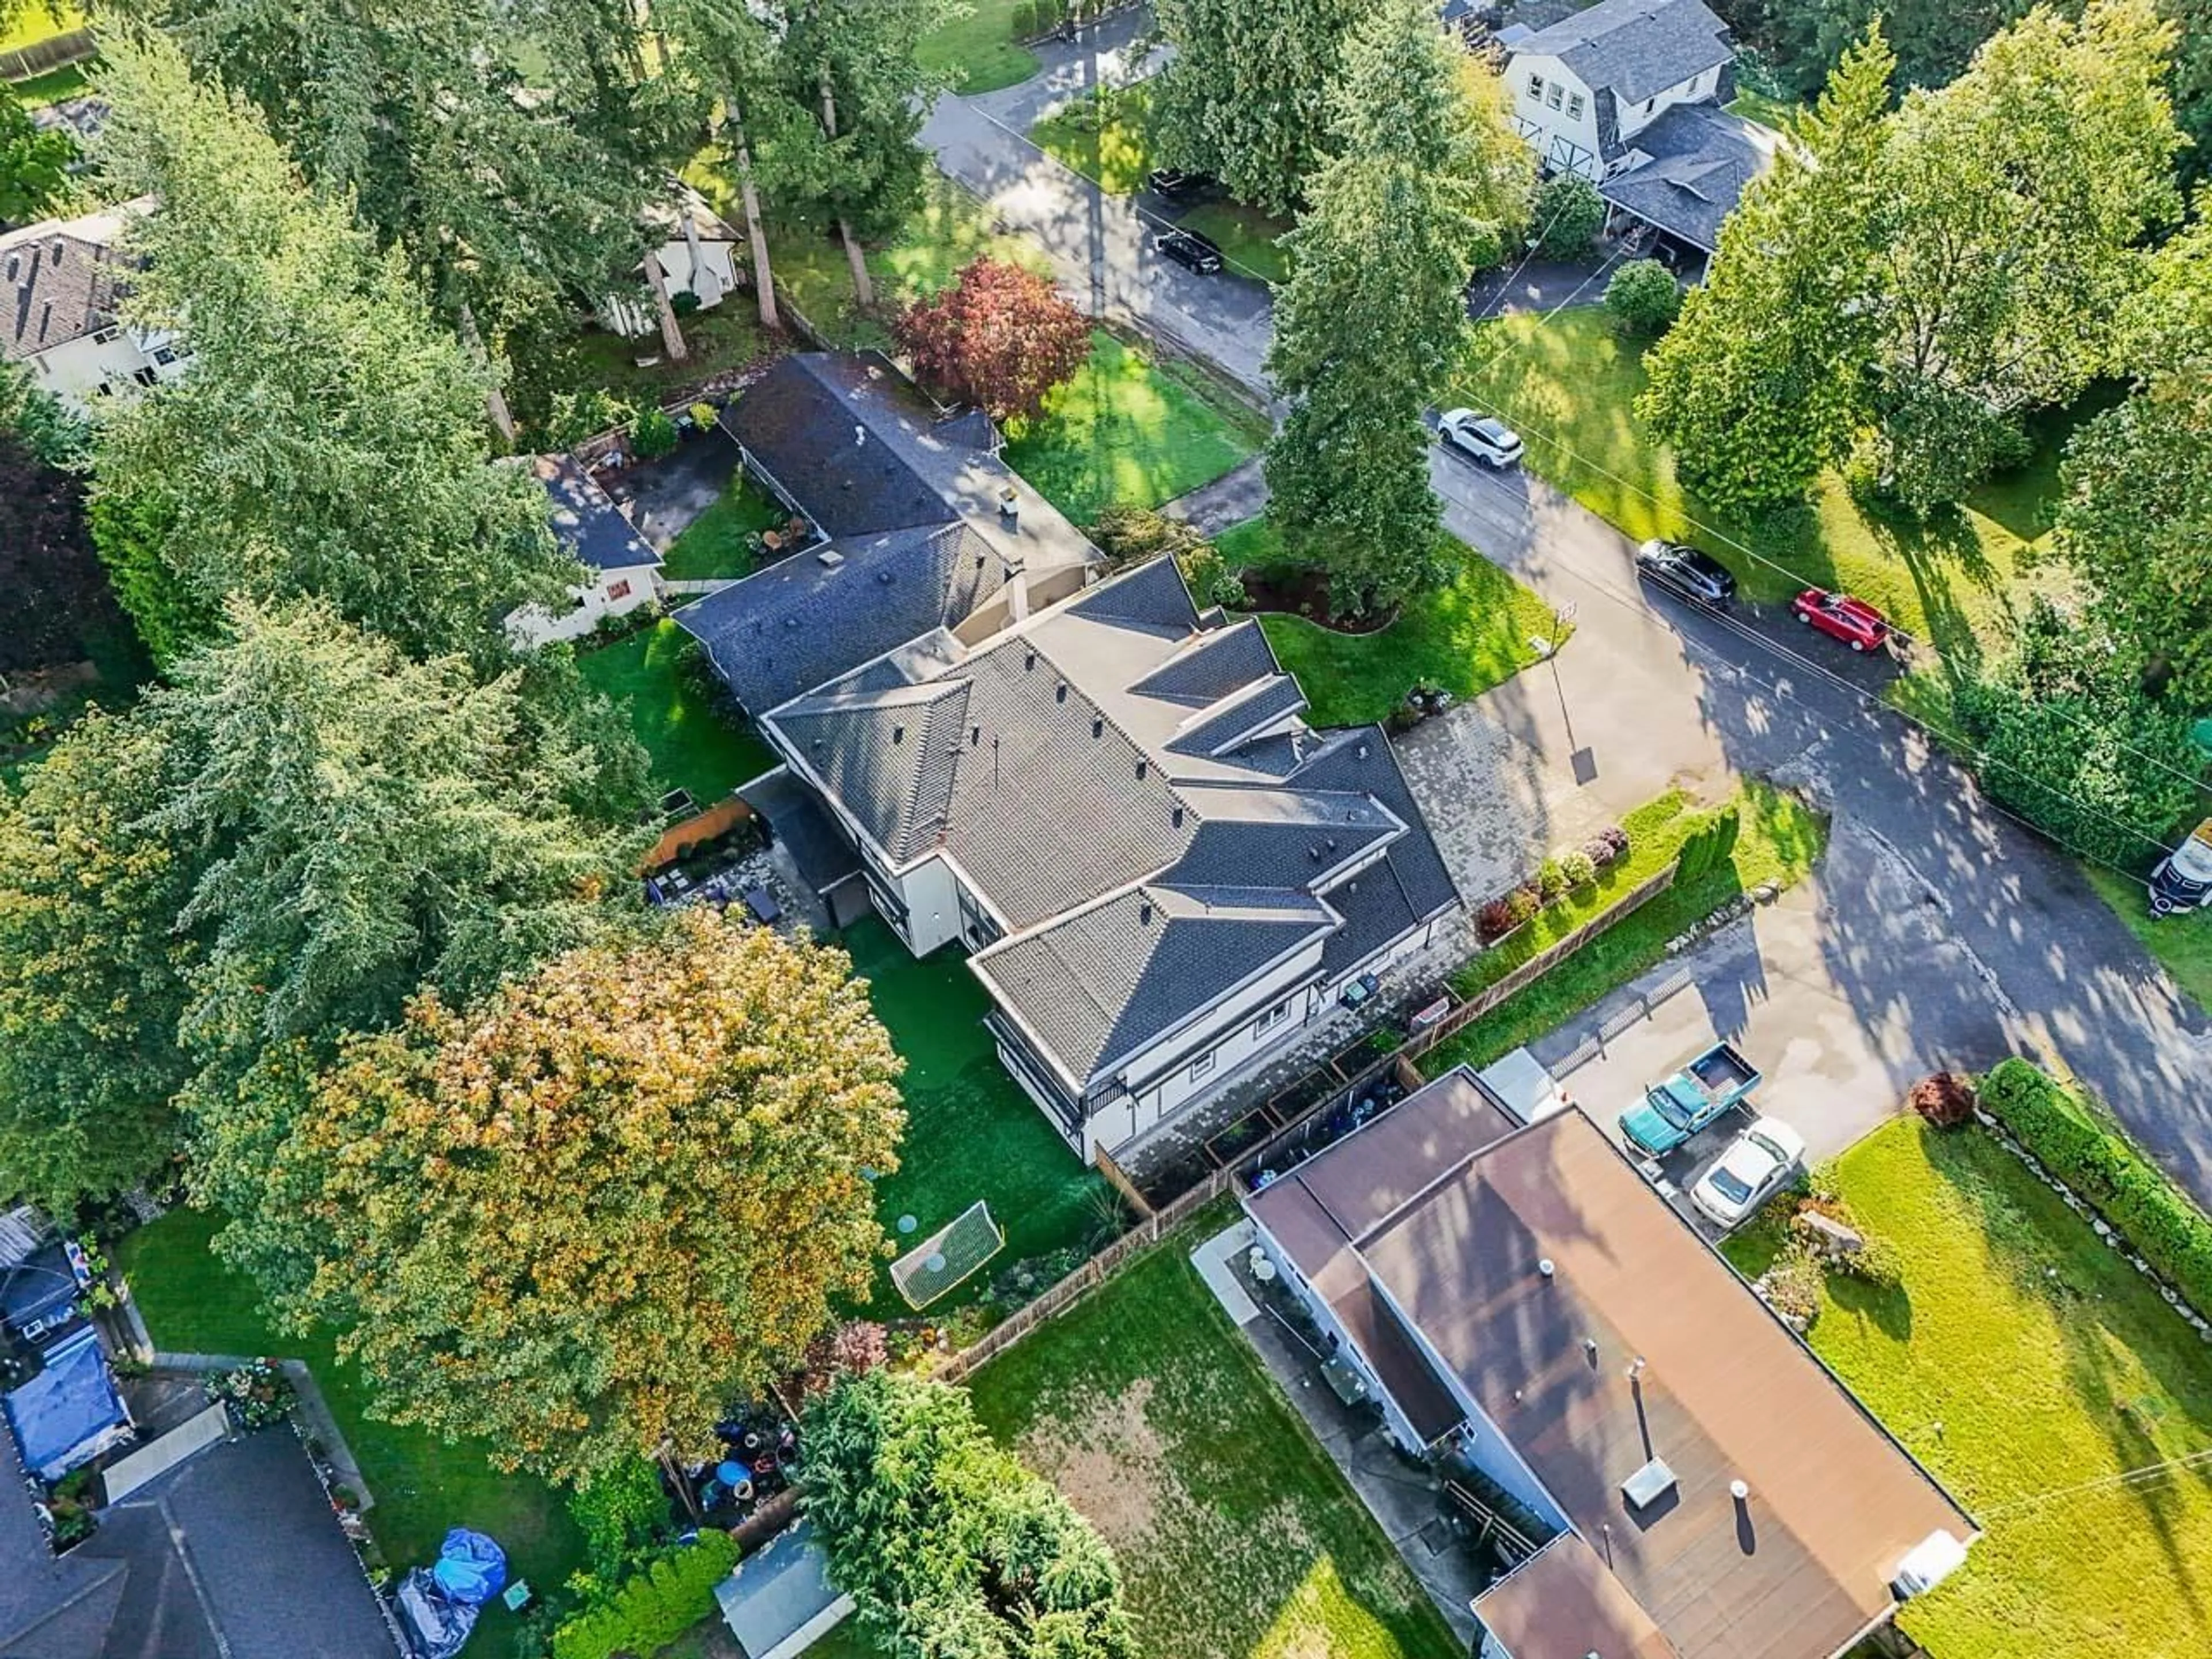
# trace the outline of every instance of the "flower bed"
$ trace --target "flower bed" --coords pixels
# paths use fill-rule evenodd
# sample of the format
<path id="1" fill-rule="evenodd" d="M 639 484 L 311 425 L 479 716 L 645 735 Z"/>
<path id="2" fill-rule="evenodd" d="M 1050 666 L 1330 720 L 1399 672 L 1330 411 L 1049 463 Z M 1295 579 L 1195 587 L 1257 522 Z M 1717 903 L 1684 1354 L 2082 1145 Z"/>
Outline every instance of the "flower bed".
<path id="1" fill-rule="evenodd" d="M 1604 829 L 1579 847 L 1547 858 L 1534 874 L 1506 894 L 1483 905 L 1477 915 L 1478 937 L 1485 946 L 1498 944 L 1533 919 L 1546 907 L 1558 902 L 1592 884 L 1600 874 L 1628 856 L 1632 841 L 1626 830 L 1615 824 Z"/>

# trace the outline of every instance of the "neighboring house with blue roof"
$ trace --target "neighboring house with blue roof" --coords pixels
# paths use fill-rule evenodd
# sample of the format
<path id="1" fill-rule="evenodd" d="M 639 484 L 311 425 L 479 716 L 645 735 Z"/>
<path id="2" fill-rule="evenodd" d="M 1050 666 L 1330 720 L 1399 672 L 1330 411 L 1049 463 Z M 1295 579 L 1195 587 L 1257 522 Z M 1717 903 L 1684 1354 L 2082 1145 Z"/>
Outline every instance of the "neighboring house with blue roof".
<path id="1" fill-rule="evenodd" d="M 995 1005 L 988 1021 L 1003 1062 L 1079 1153 L 1123 1146 L 1235 1081 L 1335 1005 L 1347 986 L 1385 971 L 1432 941 L 1462 903 L 1379 727 L 1316 733 L 1257 622 L 1199 611 L 1171 561 L 1161 559 L 1100 580 L 1096 549 L 997 460 L 983 422 L 944 419 L 866 359 L 793 358 L 725 418 L 756 475 L 833 538 L 678 612 L 785 764 L 740 792 L 813 843 L 827 822 L 853 854 L 837 879 L 872 904 L 918 956 L 959 944 Z"/>
<path id="2" fill-rule="evenodd" d="M 1516 125 L 1548 173 L 1574 172 L 1595 182 L 1611 205 L 1615 229 L 1626 221 L 1646 226 L 1662 240 L 1661 248 L 1700 266 L 1716 248 L 1719 227 L 1747 185 L 1771 165 L 1780 135 L 1721 108 L 1735 94 L 1735 49 L 1725 24 L 1699 0 L 1604 0 L 1537 29 L 1512 24 L 1498 32 Z"/>
<path id="3" fill-rule="evenodd" d="M 538 604 L 520 607 L 506 620 L 510 636 L 524 648 L 587 635 L 606 617 L 622 616 L 658 598 L 661 556 L 641 537 L 629 520 L 572 455 L 550 454 L 531 458 L 527 464 L 548 499 L 549 522 L 556 540 L 580 567 L 580 579 L 570 592 L 570 606 L 557 616 Z"/>

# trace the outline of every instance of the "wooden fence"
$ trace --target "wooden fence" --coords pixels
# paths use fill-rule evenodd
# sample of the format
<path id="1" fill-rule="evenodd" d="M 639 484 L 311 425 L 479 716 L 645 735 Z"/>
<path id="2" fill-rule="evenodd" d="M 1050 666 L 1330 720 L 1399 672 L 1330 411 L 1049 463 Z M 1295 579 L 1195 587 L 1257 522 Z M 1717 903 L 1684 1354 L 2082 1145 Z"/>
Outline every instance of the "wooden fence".
<path id="1" fill-rule="evenodd" d="M 0 54 L 0 80 L 12 82 L 27 80 L 67 64 L 88 60 L 96 54 L 96 44 L 90 29 L 79 28 Z"/>

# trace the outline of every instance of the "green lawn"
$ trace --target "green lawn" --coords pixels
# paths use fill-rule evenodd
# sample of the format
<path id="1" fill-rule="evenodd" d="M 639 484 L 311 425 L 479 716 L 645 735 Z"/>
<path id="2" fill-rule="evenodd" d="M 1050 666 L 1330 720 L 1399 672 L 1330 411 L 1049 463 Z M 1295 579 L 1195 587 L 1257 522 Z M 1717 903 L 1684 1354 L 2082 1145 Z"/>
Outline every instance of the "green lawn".
<path id="1" fill-rule="evenodd" d="M 339 1364 L 328 1334 L 297 1338 L 280 1334 L 261 1311 L 255 1286 L 217 1261 L 207 1248 L 219 1222 L 206 1212 L 178 1210 L 122 1239 L 115 1255 L 157 1347 L 164 1351 L 293 1357 L 307 1360 L 375 1500 L 365 1518 L 394 1571 L 433 1561 L 447 1529 L 458 1524 L 479 1529 L 495 1538 L 509 1555 L 512 1576 L 552 1588 L 583 1565 L 582 1544 L 559 1492 L 533 1476 L 501 1474 L 491 1468 L 483 1442 L 447 1443 L 432 1434 L 373 1420 L 367 1382 L 353 1366 Z M 505 1650 L 513 1616 L 494 1606 L 477 1640 L 480 1649 Z"/>
<path id="2" fill-rule="evenodd" d="M 1012 40 L 1012 23 L 1018 0 L 965 0 L 959 12 L 923 37 L 916 55 L 924 69 L 949 76 L 954 90 L 965 94 L 986 93 L 1017 84 L 1037 72 L 1040 62 L 1032 52 Z"/>
<path id="3" fill-rule="evenodd" d="M 10 20 L 0 21 L 0 52 L 17 51 L 84 26 L 84 10 L 72 0 L 26 0 Z"/>
<path id="4" fill-rule="evenodd" d="M 755 563 L 754 540 L 762 530 L 782 526 L 788 514 L 739 471 L 722 496 L 674 538 L 664 557 L 663 575 L 670 580 L 735 579 L 750 574 Z"/>
<path id="5" fill-rule="evenodd" d="M 1802 107 L 1798 103 L 1743 88 L 1726 107 L 1731 112 L 1781 132 L 1791 132 Z"/>
<path id="6" fill-rule="evenodd" d="M 1103 1180 L 1075 1156 L 999 1063 L 992 1040 L 981 1024 L 989 1000 L 957 949 L 915 960 L 884 924 L 872 915 L 847 931 L 842 942 L 853 957 L 856 973 L 869 981 L 873 1006 L 908 1066 L 900 1084 L 909 1115 L 897 1172 L 878 1182 L 878 1208 L 890 1237 L 915 1243 L 981 1198 L 1008 1239 L 999 1258 L 964 1289 L 979 1291 L 993 1271 L 1023 1259 L 1081 1243 L 1105 1218 Z M 885 1315 L 907 1311 L 885 1276 L 880 1282 L 876 1312 Z M 897 1218 L 910 1213 L 918 1224 L 910 1237 L 896 1231 Z"/>
<path id="7" fill-rule="evenodd" d="M 2203 1468 L 2118 1486 L 2113 1477 L 2212 1449 L 2212 1374 L 2203 1343 L 2142 1279 L 1985 1133 L 1972 1129 L 1936 1133 L 1910 1116 L 1892 1122 L 1845 1153 L 1835 1165 L 1835 1182 L 1871 1232 L 1896 1248 L 1904 1282 L 1893 1292 L 1832 1279 L 1811 1346 L 1987 1528 L 1957 1577 L 1899 1613 L 1902 1628 L 1940 1659 L 2009 1659 L 2026 1655 L 2189 1659 L 2212 1650 L 2212 1486 Z M 1725 1247 L 1739 1266 L 1756 1270 L 1759 1240 Z"/>
<path id="8" fill-rule="evenodd" d="M 1198 381 L 1178 366 L 1154 360 L 1103 331 L 1094 331 L 1091 356 L 1075 380 L 1050 394 L 1042 420 L 1010 428 L 1004 460 L 1077 524 L 1088 526 L 1109 505 L 1156 507 L 1225 474 L 1256 452 L 1267 437 L 1263 422 L 1241 407 L 1213 401 Z"/>
<path id="9" fill-rule="evenodd" d="M 1376 633 L 1349 635 L 1285 613 L 1264 614 L 1261 623 L 1279 660 L 1298 680 L 1312 704 L 1311 719 L 1322 726 L 1369 723 L 1388 717 L 1417 683 L 1442 687 L 1462 699 L 1477 696 L 1541 659 L 1530 641 L 1553 635 L 1557 619 L 1541 599 L 1474 550 L 1454 540 L 1449 548 L 1457 572 L 1450 582 L 1413 600 L 1394 624 Z M 1215 545 L 1233 566 L 1261 569 L 1284 562 L 1279 538 L 1266 520 L 1255 520 L 1222 534 Z"/>
<path id="10" fill-rule="evenodd" d="M 1786 887 L 1809 872 L 1826 846 L 1827 823 L 1794 797 L 1759 781 L 1747 781 L 1735 799 L 1741 811 L 1741 833 L 1729 863 L 1701 879 L 1676 884 L 1421 1059 L 1422 1072 L 1434 1077 L 1462 1063 L 1479 1067 L 1547 1032 L 1664 959 L 1666 941 L 1738 894 L 1764 882 Z M 1627 820 L 1632 839 L 1631 865 L 1640 873 L 1600 884 L 1596 896 L 1548 910 L 1521 933 L 1473 959 L 1455 979 L 1455 988 L 1468 994 L 1498 979 L 1663 863 L 1711 814 L 1685 811 L 1680 798 L 1669 793 L 1647 805 Z M 1648 854 L 1662 848 L 1664 854 L 1653 864 Z"/>
<path id="11" fill-rule="evenodd" d="M 1154 166 L 1152 96 L 1150 84 L 1141 82 L 1131 86 L 1109 88 L 1074 100 L 1032 125 L 1029 137 L 1038 147 L 1113 194 L 1133 193 Z"/>
<path id="12" fill-rule="evenodd" d="M 1732 568 L 1750 599 L 1779 600 L 1808 584 L 1844 588 L 1876 604 L 1903 628 L 1968 659 L 2003 642 L 2008 624 L 2034 590 L 2066 593 L 2066 574 L 2051 561 L 2039 561 L 2057 499 L 2057 458 L 2069 424 L 2062 416 L 2039 422 L 2038 454 L 2029 465 L 1978 489 L 1962 513 L 1923 526 L 1856 500 L 1839 476 L 1827 475 L 1806 507 L 1746 519 L 1700 504 L 1678 483 L 1673 453 L 1652 441 L 1632 409 L 1645 383 L 1640 344 L 1619 334 L 1600 307 L 1580 307 L 1544 318 L 1524 313 L 1483 325 L 1455 392 L 1469 403 L 1497 410 L 1524 434 L 1528 465 L 1634 537 L 1662 536 L 1697 544 Z"/>
<path id="13" fill-rule="evenodd" d="M 89 60 L 64 66 L 29 78 L 9 83 L 9 90 L 27 110 L 39 108 L 85 94 L 91 89 L 87 70 L 93 66 Z"/>
<path id="14" fill-rule="evenodd" d="M 712 705 L 686 685 L 678 669 L 678 655 L 689 637 L 672 619 L 664 619 L 614 644 L 580 649 L 577 663 L 585 679 L 628 712 L 635 733 L 651 757 L 655 784 L 662 790 L 686 789 L 702 807 L 774 766 L 774 756 L 757 736 L 730 723 Z"/>
<path id="15" fill-rule="evenodd" d="M 2085 863 L 2082 869 L 2092 885 L 2166 969 L 2179 987 L 2203 1009 L 2212 1012 L 2212 911 L 2202 910 L 2154 921 L 2149 912 L 2143 880 Z"/>
<path id="16" fill-rule="evenodd" d="M 1437 1659 L 1461 1651 L 1437 1613 L 1204 1285 L 1185 1254 L 1202 1233 L 1188 1228 L 1063 1316 L 1044 1326 L 984 1366 L 970 1381 L 977 1415 L 1093 1521 L 1118 1556 L 1142 1648 L 1153 1659 Z"/>
<path id="17" fill-rule="evenodd" d="M 1287 283 L 1291 274 L 1289 254 L 1279 240 L 1289 228 L 1256 209 L 1226 200 L 1203 203 L 1178 216 L 1177 223 L 1211 240 L 1222 250 L 1224 258 L 1238 273 L 1272 283 Z"/>
<path id="18" fill-rule="evenodd" d="M 781 342 L 761 329 L 750 291 L 738 291 L 712 310 L 699 312 L 680 322 L 689 353 L 682 361 L 665 357 L 658 329 L 634 340 L 556 313 L 510 337 L 507 351 L 513 373 L 508 387 L 509 402 L 524 430 L 519 441 L 526 450 L 534 441 L 531 429 L 544 423 L 556 395 L 581 396 L 601 391 L 635 405 L 657 405 L 720 372 L 741 367 L 785 349 Z"/>

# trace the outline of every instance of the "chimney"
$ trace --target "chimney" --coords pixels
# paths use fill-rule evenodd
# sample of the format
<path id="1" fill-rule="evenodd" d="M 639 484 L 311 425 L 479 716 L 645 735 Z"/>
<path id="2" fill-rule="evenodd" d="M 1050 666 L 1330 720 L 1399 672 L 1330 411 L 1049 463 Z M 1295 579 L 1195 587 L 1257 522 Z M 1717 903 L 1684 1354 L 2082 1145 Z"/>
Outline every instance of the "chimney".
<path id="1" fill-rule="evenodd" d="M 1006 561 L 1006 586 L 1009 597 L 1010 621 L 1018 623 L 1026 620 L 1030 612 L 1024 563 L 1018 558 Z"/>

